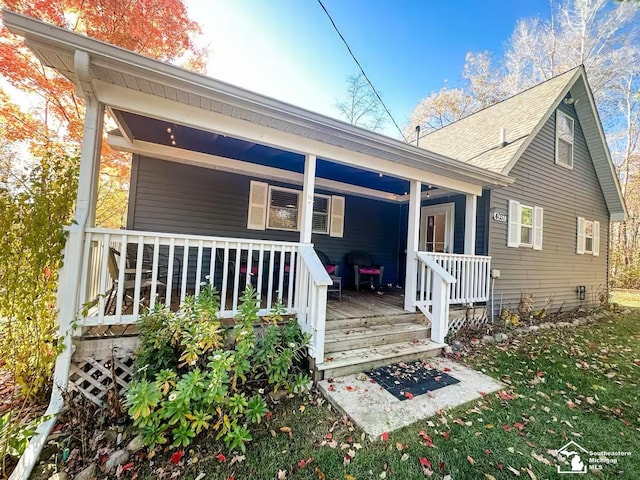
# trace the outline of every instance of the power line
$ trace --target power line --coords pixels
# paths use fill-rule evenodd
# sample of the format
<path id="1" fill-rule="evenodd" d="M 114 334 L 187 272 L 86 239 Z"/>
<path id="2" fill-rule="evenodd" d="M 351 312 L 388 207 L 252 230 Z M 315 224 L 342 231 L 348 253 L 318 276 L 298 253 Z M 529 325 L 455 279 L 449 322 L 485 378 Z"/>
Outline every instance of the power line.
<path id="1" fill-rule="evenodd" d="M 329 19 L 333 27 L 343 42 L 352 58 L 359 68 L 362 74 L 370 86 L 372 90 L 387 114 L 405 142 L 408 142 L 402 130 L 397 123 L 394 118 L 366 73 L 344 37 L 338 28 L 332 17 L 323 3 L 322 0 L 317 0 L 319 4 Z"/>

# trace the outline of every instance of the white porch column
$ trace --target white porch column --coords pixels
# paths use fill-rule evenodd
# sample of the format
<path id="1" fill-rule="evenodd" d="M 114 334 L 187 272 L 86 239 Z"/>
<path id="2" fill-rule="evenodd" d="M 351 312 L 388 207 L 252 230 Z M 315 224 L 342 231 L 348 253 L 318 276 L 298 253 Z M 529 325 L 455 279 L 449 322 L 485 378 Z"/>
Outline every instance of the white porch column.
<path id="1" fill-rule="evenodd" d="M 420 207 L 421 199 L 421 182 L 413 180 L 410 183 L 410 193 L 408 219 L 407 237 L 406 258 L 405 290 L 404 305 L 405 310 L 413 312 L 415 309 L 415 304 L 417 288 L 417 263 L 415 254 L 418 250 L 419 246 Z"/>
<path id="2" fill-rule="evenodd" d="M 303 243 L 311 243 L 312 231 L 312 225 L 313 209 L 315 182 L 316 164 L 316 155 L 308 154 L 305 158 L 305 163 L 303 185 L 301 208 L 301 219 L 300 242 Z"/>
<path id="3" fill-rule="evenodd" d="M 477 198 L 477 195 L 471 194 L 466 194 L 465 217 L 464 250 L 464 254 L 475 255 L 476 233 Z"/>
<path id="4" fill-rule="evenodd" d="M 60 273 L 57 302 L 59 331 L 61 336 L 64 340 L 66 348 L 57 358 L 55 373 L 53 396 L 62 398 L 58 387 L 66 388 L 66 381 L 72 353 L 71 344 L 71 325 L 77 313 L 79 300 L 78 296 L 84 246 L 84 231 L 87 225 L 95 216 L 97 185 L 97 170 L 99 166 L 103 129 L 104 105 L 90 96 L 86 101 L 86 108 L 80 162 L 79 179 L 74 222 L 71 226 L 65 249 L 64 266 Z"/>

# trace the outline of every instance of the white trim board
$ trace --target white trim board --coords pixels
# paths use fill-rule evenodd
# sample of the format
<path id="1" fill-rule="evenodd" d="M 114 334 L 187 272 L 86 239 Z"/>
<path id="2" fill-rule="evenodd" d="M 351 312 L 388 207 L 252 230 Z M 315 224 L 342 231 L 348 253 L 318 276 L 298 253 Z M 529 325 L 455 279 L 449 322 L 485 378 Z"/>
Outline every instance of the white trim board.
<path id="1" fill-rule="evenodd" d="M 142 155 L 163 160 L 233 173 L 251 177 L 284 182 L 303 186 L 303 174 L 282 169 L 245 162 L 209 154 L 201 153 L 174 147 L 156 144 L 139 140 L 129 142 L 123 137 L 109 134 L 108 139 L 109 145 L 116 150 Z M 316 186 L 321 189 L 337 193 L 352 195 L 395 203 L 401 203 L 405 201 L 403 196 L 399 196 L 391 193 L 323 178 L 316 178 Z"/>

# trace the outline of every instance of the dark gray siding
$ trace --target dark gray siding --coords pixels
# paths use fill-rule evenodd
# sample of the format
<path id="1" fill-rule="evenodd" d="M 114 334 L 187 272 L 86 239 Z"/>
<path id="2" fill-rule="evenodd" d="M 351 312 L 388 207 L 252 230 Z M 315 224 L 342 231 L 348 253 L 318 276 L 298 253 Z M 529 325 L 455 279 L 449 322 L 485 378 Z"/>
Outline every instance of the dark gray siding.
<path id="1" fill-rule="evenodd" d="M 134 155 L 132 172 L 132 187 L 129 208 L 128 228 L 136 230 L 273 240 L 294 241 L 299 240 L 299 233 L 273 230 L 258 231 L 246 229 L 247 207 L 251 177 Z M 344 255 L 353 250 L 369 251 L 376 262 L 385 266 L 383 282 L 397 284 L 398 266 L 399 236 L 406 236 L 406 224 L 400 224 L 400 205 L 346 195 L 344 238 L 335 238 L 320 234 L 313 234 L 312 242 L 335 262 L 341 265 L 344 286 L 349 286 L 354 274 L 344 268 Z"/>
<path id="2" fill-rule="evenodd" d="M 507 213 L 509 198 L 525 204 L 543 207 L 543 247 L 541 251 L 535 251 L 530 248 L 507 248 L 507 224 L 490 221 L 489 253 L 492 257 L 492 267 L 501 270 L 501 278 L 495 281 L 495 310 L 497 314 L 500 302 L 512 308 L 517 308 L 521 294 L 529 293 L 534 296 L 536 308 L 540 308 L 549 298 L 552 312 L 562 307 L 566 309 L 580 305 L 576 290 L 577 285 L 587 286 L 587 303 L 597 302 L 597 293 L 607 285 L 608 228 L 608 212 L 583 133 L 572 106 L 562 105 L 561 109 L 575 119 L 574 148 L 574 169 L 570 170 L 555 164 L 555 126 L 556 114 L 552 115 L 509 174 L 517 180 L 512 186 L 492 190 L 491 195 L 491 209 Z M 576 218 L 579 216 L 600 222 L 600 256 L 576 255 Z"/>

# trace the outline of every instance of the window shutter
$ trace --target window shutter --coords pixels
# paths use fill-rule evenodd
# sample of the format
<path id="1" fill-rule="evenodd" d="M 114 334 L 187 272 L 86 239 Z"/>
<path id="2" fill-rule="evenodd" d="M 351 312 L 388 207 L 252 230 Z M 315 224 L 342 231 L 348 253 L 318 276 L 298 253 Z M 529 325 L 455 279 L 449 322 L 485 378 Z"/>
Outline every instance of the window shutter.
<path id="1" fill-rule="evenodd" d="M 534 225 L 533 239 L 533 250 L 542 250 L 543 230 L 543 208 L 535 206 L 534 209 L 534 217 L 533 221 Z"/>
<path id="2" fill-rule="evenodd" d="M 507 247 L 519 247 L 520 245 L 521 234 L 520 225 L 520 206 L 519 202 L 513 200 L 509 200 L 508 215 L 508 232 Z"/>
<path id="3" fill-rule="evenodd" d="M 593 224 L 593 243 L 592 252 L 593 256 L 599 256 L 600 233 L 600 225 L 598 221 L 594 221 Z"/>
<path id="4" fill-rule="evenodd" d="M 584 254 L 585 250 L 585 219 L 582 217 L 577 217 L 577 235 L 576 254 Z"/>
<path id="5" fill-rule="evenodd" d="M 248 208 L 247 229 L 258 230 L 265 230 L 265 226 L 268 194 L 268 184 L 261 182 L 251 181 L 250 184 L 249 203 Z"/>
<path id="6" fill-rule="evenodd" d="M 331 213 L 330 230 L 329 232 L 331 237 L 338 237 L 342 238 L 344 231 L 344 220 L 345 202 L 345 198 L 340 196 L 331 196 Z"/>

